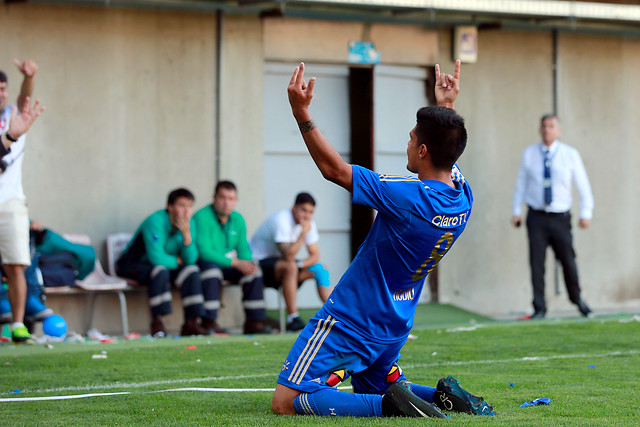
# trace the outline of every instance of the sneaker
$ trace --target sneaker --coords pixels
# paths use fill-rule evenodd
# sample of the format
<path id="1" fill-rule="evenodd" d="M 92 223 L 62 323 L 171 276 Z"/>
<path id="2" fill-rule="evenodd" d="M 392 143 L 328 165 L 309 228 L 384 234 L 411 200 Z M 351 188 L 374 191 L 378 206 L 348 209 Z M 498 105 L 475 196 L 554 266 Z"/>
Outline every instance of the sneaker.
<path id="1" fill-rule="evenodd" d="M 12 331 L 12 342 L 15 344 L 35 344 L 35 342 L 31 336 L 26 326 L 21 326 L 19 327 L 14 327 Z"/>
<path id="2" fill-rule="evenodd" d="M 425 401 L 416 395 L 410 390 L 410 386 L 404 381 L 397 381 L 392 384 L 384 395 L 382 401 L 382 412 L 384 416 L 423 417 L 450 418 L 434 405 Z"/>
<path id="3" fill-rule="evenodd" d="M 304 329 L 305 325 L 305 324 L 301 319 L 300 317 L 296 317 L 287 323 L 286 329 L 289 331 L 298 331 Z"/>
<path id="4" fill-rule="evenodd" d="M 477 415 L 489 415 L 494 416 L 496 414 L 492 407 L 481 397 L 471 394 L 461 387 L 456 379 L 449 375 L 448 377 L 440 379 L 437 385 L 437 389 L 434 395 L 434 402 L 441 410 L 449 411 L 464 412 Z"/>

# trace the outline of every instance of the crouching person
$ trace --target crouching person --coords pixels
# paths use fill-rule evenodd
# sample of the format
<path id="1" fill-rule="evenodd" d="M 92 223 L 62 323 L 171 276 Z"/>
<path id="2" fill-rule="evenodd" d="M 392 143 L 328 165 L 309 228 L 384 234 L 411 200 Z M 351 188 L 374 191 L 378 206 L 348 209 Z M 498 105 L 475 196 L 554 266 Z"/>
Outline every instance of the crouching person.
<path id="1" fill-rule="evenodd" d="M 202 208 L 194 216 L 198 232 L 196 240 L 199 254 L 205 313 L 203 324 L 212 333 L 225 333 L 226 331 L 217 324 L 217 312 L 220 307 L 220 289 L 222 280 L 229 280 L 242 286 L 243 294 L 243 302 L 246 318 L 244 333 L 248 334 L 273 332 L 271 327 L 265 324 L 266 314 L 263 293 L 264 289 L 262 271 L 252 260 L 252 254 L 246 236 L 246 228 L 243 216 L 234 210 L 238 199 L 236 185 L 229 181 L 220 181 L 216 186 L 213 198 L 213 203 Z"/>
<path id="2" fill-rule="evenodd" d="M 181 335 L 203 335 L 209 332 L 199 324 L 199 319 L 203 313 L 203 299 L 198 265 L 196 265 L 198 253 L 195 241 L 195 225 L 192 218 L 194 197 L 188 189 L 180 188 L 169 193 L 166 209 L 159 210 L 146 218 L 134 234 L 132 239 L 117 262 L 116 271 L 119 276 L 133 279 L 147 286 L 152 319 L 151 326 L 151 335 L 158 337 L 166 336 L 167 332 L 161 318 L 172 312 L 171 282 L 181 290 L 184 319 Z"/>

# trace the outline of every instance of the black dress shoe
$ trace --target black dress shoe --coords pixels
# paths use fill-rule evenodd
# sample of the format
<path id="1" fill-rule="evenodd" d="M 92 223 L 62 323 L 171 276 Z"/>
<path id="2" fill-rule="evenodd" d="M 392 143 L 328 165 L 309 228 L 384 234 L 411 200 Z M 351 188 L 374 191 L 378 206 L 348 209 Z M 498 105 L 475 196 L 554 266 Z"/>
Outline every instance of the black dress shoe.
<path id="1" fill-rule="evenodd" d="M 272 334 L 276 332 L 271 327 L 267 325 L 261 320 L 247 320 L 244 325 L 244 334 Z"/>
<path id="2" fill-rule="evenodd" d="M 194 336 L 201 335 L 205 336 L 209 334 L 209 331 L 201 326 L 198 322 L 198 318 L 189 318 L 184 320 L 185 322 L 182 327 L 181 332 L 181 336 Z"/>
<path id="3" fill-rule="evenodd" d="M 541 310 L 537 311 L 535 311 L 533 315 L 531 315 L 529 319 L 532 320 L 541 319 L 545 318 L 546 312 L 547 311 Z"/>
<path id="4" fill-rule="evenodd" d="M 584 317 L 592 317 L 593 315 L 591 310 L 586 303 L 582 300 L 580 300 L 577 305 L 579 310 Z"/>

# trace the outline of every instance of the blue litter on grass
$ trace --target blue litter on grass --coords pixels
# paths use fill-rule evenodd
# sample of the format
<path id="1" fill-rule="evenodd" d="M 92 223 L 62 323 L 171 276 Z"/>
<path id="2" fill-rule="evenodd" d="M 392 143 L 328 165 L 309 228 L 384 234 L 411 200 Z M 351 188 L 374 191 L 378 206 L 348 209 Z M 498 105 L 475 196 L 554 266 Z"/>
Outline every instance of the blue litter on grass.
<path id="1" fill-rule="evenodd" d="M 11 389 L 10 394 L 17 394 L 21 392 L 21 390 L 19 389 L 15 389 L 17 390 L 12 390 Z"/>
<path id="2" fill-rule="evenodd" d="M 509 385 L 511 386 L 514 386 L 514 383 L 512 382 L 511 381 Z"/>
<path id="3" fill-rule="evenodd" d="M 530 402 L 526 402 L 521 405 L 520 407 L 525 407 L 539 405 L 547 405 L 550 403 L 550 399 L 548 398 L 538 398 Z"/>
<path id="4" fill-rule="evenodd" d="M 589 365 L 589 368 L 595 368 L 595 365 Z"/>

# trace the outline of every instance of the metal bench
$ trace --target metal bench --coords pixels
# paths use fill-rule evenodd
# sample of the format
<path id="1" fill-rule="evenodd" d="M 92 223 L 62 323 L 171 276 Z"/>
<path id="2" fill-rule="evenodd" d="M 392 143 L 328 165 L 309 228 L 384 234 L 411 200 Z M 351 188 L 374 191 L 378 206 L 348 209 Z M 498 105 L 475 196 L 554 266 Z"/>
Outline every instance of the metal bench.
<path id="1" fill-rule="evenodd" d="M 111 276 L 116 277 L 115 264 L 118 259 L 128 244 L 132 237 L 132 233 L 118 233 L 107 236 L 106 242 L 108 271 Z M 277 298 L 278 300 L 279 322 L 281 331 L 286 332 L 286 319 L 284 301 L 282 293 L 282 289 L 277 290 L 274 289 L 278 294 Z M 121 278 L 119 279 L 124 280 L 135 289 L 135 285 L 139 285 L 133 280 L 125 278 Z M 222 282 L 223 289 L 227 287 L 237 285 L 227 280 Z M 265 287 L 265 291 L 272 288 Z"/>

